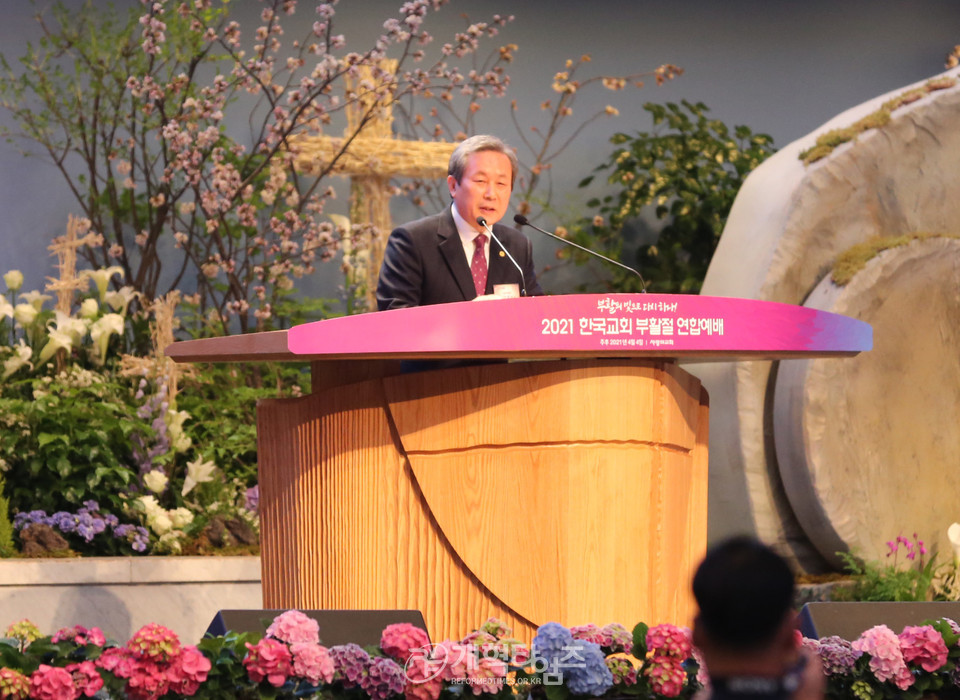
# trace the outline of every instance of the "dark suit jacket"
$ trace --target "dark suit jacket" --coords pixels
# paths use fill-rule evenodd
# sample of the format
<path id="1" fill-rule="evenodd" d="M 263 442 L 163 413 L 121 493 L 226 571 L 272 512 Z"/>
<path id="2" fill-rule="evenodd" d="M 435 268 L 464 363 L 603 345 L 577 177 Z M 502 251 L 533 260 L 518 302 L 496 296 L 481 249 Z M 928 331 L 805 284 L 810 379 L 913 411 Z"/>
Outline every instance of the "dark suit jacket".
<path id="1" fill-rule="evenodd" d="M 471 300 L 477 296 L 470 269 L 450 208 L 443 213 L 423 218 L 396 229 L 391 233 L 387 242 L 377 288 L 377 303 L 380 310 Z M 543 294 L 534 271 L 531 243 L 521 232 L 496 223 L 493 228 L 495 234 L 523 270 L 523 282 L 518 270 L 506 255 L 502 255 L 496 240 L 491 240 L 487 283 L 485 293 L 492 294 L 494 284 L 518 284 L 530 296 Z"/>

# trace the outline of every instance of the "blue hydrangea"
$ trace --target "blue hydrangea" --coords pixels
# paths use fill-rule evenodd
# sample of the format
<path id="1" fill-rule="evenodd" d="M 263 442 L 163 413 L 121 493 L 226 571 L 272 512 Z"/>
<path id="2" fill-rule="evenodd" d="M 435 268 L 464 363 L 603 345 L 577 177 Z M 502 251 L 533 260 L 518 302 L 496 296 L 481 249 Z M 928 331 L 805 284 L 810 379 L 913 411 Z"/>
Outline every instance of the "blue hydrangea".
<path id="1" fill-rule="evenodd" d="M 537 633 L 532 642 L 532 650 L 533 656 L 545 659 L 551 666 L 565 655 L 564 649 L 573 643 L 573 638 L 569 629 L 555 622 L 550 622 L 539 627 Z"/>
<path id="2" fill-rule="evenodd" d="M 584 640 L 573 640 L 565 651 L 568 660 L 561 665 L 565 681 L 571 692 L 575 694 L 593 696 L 600 696 L 613 686 L 613 676 L 606 663 L 605 656 L 598 644 Z"/>

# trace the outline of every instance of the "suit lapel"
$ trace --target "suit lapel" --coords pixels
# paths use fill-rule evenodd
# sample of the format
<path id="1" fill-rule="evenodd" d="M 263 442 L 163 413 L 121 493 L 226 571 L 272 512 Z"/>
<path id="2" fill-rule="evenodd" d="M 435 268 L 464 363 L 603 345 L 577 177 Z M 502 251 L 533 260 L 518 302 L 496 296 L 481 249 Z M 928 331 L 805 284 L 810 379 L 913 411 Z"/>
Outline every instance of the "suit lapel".
<path id="1" fill-rule="evenodd" d="M 463 247 L 451 212 L 448 207 L 445 215 L 441 217 L 438 230 L 439 249 L 451 273 L 465 300 L 472 300 L 476 295 L 472 275 L 464 253 Z"/>

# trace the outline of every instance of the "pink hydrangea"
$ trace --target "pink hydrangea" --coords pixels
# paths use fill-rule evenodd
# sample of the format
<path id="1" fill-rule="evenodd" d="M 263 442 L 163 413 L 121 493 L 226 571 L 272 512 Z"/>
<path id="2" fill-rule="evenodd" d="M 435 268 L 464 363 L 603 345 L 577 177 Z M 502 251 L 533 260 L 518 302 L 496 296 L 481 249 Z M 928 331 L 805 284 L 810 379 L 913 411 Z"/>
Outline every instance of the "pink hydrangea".
<path id="1" fill-rule="evenodd" d="M 499 639 L 512 636 L 513 629 L 504 622 L 495 617 L 491 617 L 486 620 L 480 628 L 480 631 L 485 632 Z"/>
<path id="2" fill-rule="evenodd" d="M 180 642 L 176 634 L 169 629 L 156 623 L 149 623 L 138 630 L 126 645 L 138 655 L 156 661 L 166 661 L 180 652 Z"/>
<path id="3" fill-rule="evenodd" d="M 97 646 L 104 646 L 106 642 L 105 636 L 101 629 L 97 627 L 93 627 L 88 629 L 80 625 L 77 625 L 71 628 L 63 628 L 54 634 L 51 641 L 55 643 L 62 641 L 72 641 L 76 644 L 81 646 L 89 644 Z"/>
<path id="4" fill-rule="evenodd" d="M 170 682 L 163 666 L 155 661 L 148 659 L 139 659 L 134 668 L 133 672 L 127 681 L 126 694 L 132 700 L 154 700 L 167 693 L 170 689 Z"/>
<path id="5" fill-rule="evenodd" d="M 905 663 L 897 635 L 885 625 L 879 625 L 863 632 L 859 638 L 851 644 L 853 649 L 869 654 L 871 658 L 869 666 L 875 677 L 881 681 L 892 681 L 902 690 L 908 688 L 913 683 L 913 679 Z"/>
<path id="6" fill-rule="evenodd" d="M 617 623 L 611 623 L 602 628 L 601 633 L 605 641 L 601 646 L 611 653 L 629 653 L 633 646 L 633 636 L 631 632 L 621 624 Z"/>
<path id="7" fill-rule="evenodd" d="M 397 623 L 389 625 L 383 630 L 380 643 L 381 650 L 387 655 L 404 662 L 409 659 L 414 649 L 427 648 L 430 643 L 428 635 L 424 630 L 409 623 Z"/>
<path id="8" fill-rule="evenodd" d="M 947 662 L 948 650 L 941 635 L 930 625 L 923 626 L 906 626 L 898 637 L 904 661 L 917 663 L 924 671 L 933 672 L 938 670 Z"/>
<path id="9" fill-rule="evenodd" d="M 596 624 L 588 624 L 584 625 L 570 627 L 570 633 L 573 638 L 592 642 L 600 646 L 603 646 L 604 637 L 601 633 L 601 629 Z"/>
<path id="10" fill-rule="evenodd" d="M 4 700 L 21 700 L 28 697 L 30 690 L 30 679 L 22 673 L 16 670 L 4 667 L 0 669 L 0 697 Z"/>
<path id="11" fill-rule="evenodd" d="M 425 654 L 414 654 L 407 661 L 404 668 L 404 674 L 407 680 L 404 690 L 405 700 L 438 700 L 442 687 L 443 678 L 442 673 L 443 667 Z"/>
<path id="12" fill-rule="evenodd" d="M 318 685 L 322 682 L 331 683 L 334 675 L 334 663 L 327 648 L 317 643 L 299 642 L 289 645 L 292 656 L 292 668 L 294 675 L 307 679 L 312 685 Z"/>
<path id="13" fill-rule="evenodd" d="M 488 647 L 495 646 L 498 642 L 497 638 L 488 632 L 481 630 L 475 630 L 463 638 L 460 643 L 466 645 L 473 645 L 479 647 Z"/>
<path id="14" fill-rule="evenodd" d="M 194 695 L 202 684 L 207 678 L 212 666 L 211 661 L 199 651 L 196 646 L 191 645 L 182 648 L 180 653 L 172 659 L 166 671 L 167 677 L 171 685 L 171 690 L 179 695 L 188 696 Z"/>
<path id="15" fill-rule="evenodd" d="M 688 658 L 692 649 L 692 645 L 689 630 L 665 623 L 650 628 L 647 633 L 646 638 L 647 649 L 655 656 L 667 656 L 682 660 Z"/>
<path id="16" fill-rule="evenodd" d="M 433 652 L 433 659 L 435 663 L 441 664 L 442 668 L 441 674 L 444 681 L 462 681 L 468 678 L 469 668 L 476 664 L 477 658 L 475 648 L 471 645 L 458 643 L 447 640 L 436 645 Z"/>
<path id="17" fill-rule="evenodd" d="M 672 655 L 656 655 L 650 659 L 643 672 L 648 679 L 653 692 L 668 697 L 676 697 L 680 695 L 684 687 L 686 674 L 681 664 L 682 660 Z"/>
<path id="18" fill-rule="evenodd" d="M 317 621 L 298 610 L 291 610 L 278 615 L 267 629 L 266 634 L 289 644 L 300 643 L 319 644 L 319 626 Z"/>
<path id="19" fill-rule="evenodd" d="M 613 679 L 614 685 L 624 685 L 629 686 L 636 685 L 638 677 L 636 668 L 629 658 L 622 656 L 608 656 L 605 661 L 608 668 L 611 672 Z"/>
<path id="20" fill-rule="evenodd" d="M 42 663 L 37 670 L 30 676 L 30 697 L 39 700 L 75 700 L 80 697 L 80 692 L 74 684 L 72 676 L 65 668 L 48 666 Z"/>
<path id="21" fill-rule="evenodd" d="M 502 660 L 488 657 L 482 657 L 475 663 L 468 664 L 468 673 L 469 687 L 475 696 L 484 693 L 495 694 L 502 690 L 507 673 L 507 666 Z"/>
<path id="22" fill-rule="evenodd" d="M 124 647 L 110 647 L 105 649 L 95 663 L 97 667 L 105 670 L 120 678 L 128 679 L 132 676 L 136 667 L 136 659 L 132 651 Z"/>
<path id="23" fill-rule="evenodd" d="M 243 660 L 243 664 L 247 671 L 249 677 L 256 683 L 260 683 L 265 679 L 276 688 L 284 684 L 292 669 L 292 657 L 287 645 L 277 640 L 269 638 L 263 638 L 255 646 L 247 643 L 248 654 Z"/>
<path id="24" fill-rule="evenodd" d="M 84 661 L 67 665 L 64 669 L 71 674 L 75 686 L 79 693 L 87 697 L 93 697 L 103 687 L 104 683 L 93 662 L 89 661 Z"/>

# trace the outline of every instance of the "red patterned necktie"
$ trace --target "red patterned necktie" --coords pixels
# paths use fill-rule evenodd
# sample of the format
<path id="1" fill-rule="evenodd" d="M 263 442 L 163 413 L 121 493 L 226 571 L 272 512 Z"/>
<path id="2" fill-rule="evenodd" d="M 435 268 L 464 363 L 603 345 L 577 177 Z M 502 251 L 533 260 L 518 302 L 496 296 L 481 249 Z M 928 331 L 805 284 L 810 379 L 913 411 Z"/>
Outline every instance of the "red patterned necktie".
<path id="1" fill-rule="evenodd" d="M 471 271 L 477 296 L 483 295 L 485 291 L 488 272 L 487 264 L 484 253 L 484 248 L 486 241 L 486 235 L 481 233 L 476 236 L 473 240 L 475 248 L 471 263 Z"/>

